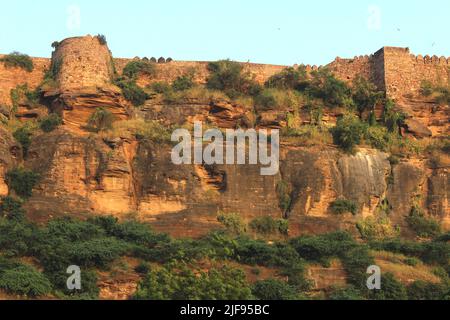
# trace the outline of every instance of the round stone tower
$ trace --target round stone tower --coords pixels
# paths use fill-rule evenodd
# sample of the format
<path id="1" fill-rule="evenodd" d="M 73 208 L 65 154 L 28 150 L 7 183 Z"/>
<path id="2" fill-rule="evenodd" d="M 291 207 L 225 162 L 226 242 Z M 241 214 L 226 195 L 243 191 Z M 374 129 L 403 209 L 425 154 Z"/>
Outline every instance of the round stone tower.
<path id="1" fill-rule="evenodd" d="M 79 37 L 69 38 L 59 43 L 52 55 L 52 62 L 55 69 L 60 91 L 63 92 L 95 87 L 102 88 L 110 84 L 114 74 L 114 70 L 111 53 L 106 43 L 96 36 Z"/>

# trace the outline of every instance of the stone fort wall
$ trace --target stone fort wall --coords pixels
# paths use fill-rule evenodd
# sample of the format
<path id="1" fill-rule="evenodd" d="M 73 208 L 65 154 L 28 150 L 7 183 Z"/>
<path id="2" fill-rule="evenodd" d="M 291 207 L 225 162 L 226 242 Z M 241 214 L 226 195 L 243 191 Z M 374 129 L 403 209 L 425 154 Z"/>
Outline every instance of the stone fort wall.
<path id="1" fill-rule="evenodd" d="M 450 59 L 445 57 L 412 55 L 407 48 L 384 47 L 372 55 L 368 56 L 361 56 L 350 59 L 338 58 L 327 66 L 337 77 L 347 82 L 351 83 L 355 77 L 360 75 L 372 81 L 391 98 L 398 99 L 404 96 L 418 94 L 422 81 L 426 80 L 438 85 L 448 85 L 450 77 L 449 73 Z M 58 77 L 61 91 L 68 90 L 74 90 L 89 87 L 101 87 L 112 80 L 113 73 L 112 60 L 119 75 L 127 63 L 134 59 L 124 59 L 118 58 L 111 60 L 111 54 L 107 46 L 101 44 L 96 37 L 87 36 L 67 39 L 61 42 L 53 54 L 53 61 L 61 60 L 62 64 Z M 10 91 L 18 85 L 27 83 L 30 89 L 34 89 L 42 82 L 45 71 L 50 67 L 51 59 L 41 58 L 33 58 L 35 69 L 30 73 L 17 68 L 7 69 L 0 62 L 0 104 L 11 105 Z M 200 84 L 205 83 L 208 77 L 207 62 L 172 61 L 157 64 L 157 74 L 151 78 L 143 77 L 137 82 L 142 86 L 156 81 L 164 81 L 171 82 L 180 76 L 192 71 L 195 73 L 195 81 Z M 243 63 L 245 70 L 251 73 L 258 82 L 263 83 L 271 76 L 287 67 L 285 66 Z M 316 70 L 316 66 L 312 67 L 308 66 L 309 70 Z"/>

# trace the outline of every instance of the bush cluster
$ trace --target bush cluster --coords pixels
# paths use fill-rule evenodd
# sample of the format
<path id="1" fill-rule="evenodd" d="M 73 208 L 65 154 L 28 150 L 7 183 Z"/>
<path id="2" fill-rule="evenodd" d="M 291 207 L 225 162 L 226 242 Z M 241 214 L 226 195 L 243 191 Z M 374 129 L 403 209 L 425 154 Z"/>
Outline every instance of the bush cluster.
<path id="1" fill-rule="evenodd" d="M 15 67 L 24 69 L 28 72 L 32 72 L 34 68 L 34 65 L 32 60 L 28 55 L 22 54 L 18 52 L 14 52 L 8 55 L 7 55 L 0 59 L 0 62 L 3 62 L 6 67 L 11 68 Z"/>

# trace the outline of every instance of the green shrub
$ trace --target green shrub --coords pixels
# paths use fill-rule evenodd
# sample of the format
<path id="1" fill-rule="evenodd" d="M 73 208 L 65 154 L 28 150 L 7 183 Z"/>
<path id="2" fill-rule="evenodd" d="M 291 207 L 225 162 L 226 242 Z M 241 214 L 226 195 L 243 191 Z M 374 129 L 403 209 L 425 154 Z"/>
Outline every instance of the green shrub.
<path id="1" fill-rule="evenodd" d="M 30 254 L 30 249 L 34 243 L 34 238 L 36 234 L 36 230 L 35 226 L 25 222 L 24 220 L 16 220 L 6 219 L 0 218 L 0 246 L 2 253 L 6 256 L 20 256 Z"/>
<path id="2" fill-rule="evenodd" d="M 339 215 L 347 213 L 351 213 L 355 216 L 358 212 L 358 205 L 353 201 L 344 199 L 340 199 L 331 203 L 330 208 L 333 213 Z"/>
<path id="3" fill-rule="evenodd" d="M 8 55 L 7 55 L 0 59 L 0 62 L 4 63 L 5 67 L 12 68 L 16 67 L 21 68 L 27 71 L 28 72 L 32 72 L 34 68 L 33 62 L 31 58 L 28 55 L 22 54 L 18 52 L 14 52 Z"/>
<path id="4" fill-rule="evenodd" d="M 271 300 L 275 301 L 278 300 L 298 300 L 298 295 L 295 288 L 285 282 L 278 280 L 272 279 L 267 280 L 259 281 L 253 285 L 252 292 L 255 297 L 260 300 L 270 301 Z"/>
<path id="5" fill-rule="evenodd" d="M 308 79 L 306 70 L 304 66 L 301 66 L 296 69 L 292 67 L 287 68 L 269 78 L 265 84 L 266 88 L 274 88 L 287 90 L 291 89 L 292 90 L 304 90 L 308 85 Z"/>
<path id="6" fill-rule="evenodd" d="M 114 115 L 108 110 L 104 108 L 97 108 L 94 113 L 90 116 L 87 123 L 86 128 L 91 131 L 98 132 L 108 130 L 110 130 L 114 121 Z"/>
<path id="7" fill-rule="evenodd" d="M 106 36 L 102 34 L 98 34 L 97 37 L 98 40 L 101 45 L 107 45 L 107 43 Z"/>
<path id="8" fill-rule="evenodd" d="M 152 76 L 155 74 L 156 70 L 155 64 L 148 61 L 138 60 L 136 61 L 132 61 L 127 64 L 124 68 L 123 71 L 123 75 L 131 79 L 135 79 L 140 75 L 145 75 Z"/>
<path id="9" fill-rule="evenodd" d="M 372 83 L 368 81 L 364 78 L 360 76 L 354 79 L 352 89 L 352 97 L 357 109 L 361 114 L 366 111 L 372 111 L 375 109 L 376 105 L 382 102 L 384 98 L 384 93 L 377 90 L 376 86 Z M 374 115 L 373 111 L 371 114 Z"/>
<path id="10" fill-rule="evenodd" d="M 417 258 L 411 257 L 409 257 L 405 259 L 404 262 L 406 265 L 413 266 L 413 267 L 417 266 L 420 262 Z"/>
<path id="11" fill-rule="evenodd" d="M 449 292 L 449 287 L 444 286 L 446 285 L 430 283 L 422 281 L 416 281 L 410 285 L 407 289 L 408 295 L 409 300 L 424 300 L 428 301 L 435 300 L 445 300 L 446 296 Z"/>
<path id="12" fill-rule="evenodd" d="M 126 100 L 130 101 L 133 105 L 137 107 L 143 105 L 148 98 L 149 100 L 149 95 L 141 88 L 137 85 L 135 81 L 129 80 L 122 80 L 115 83 L 122 89 L 122 92 Z"/>
<path id="13" fill-rule="evenodd" d="M 340 255 L 341 260 L 344 266 L 347 276 L 348 283 L 358 289 L 362 292 L 366 292 L 367 288 L 366 283 L 368 276 L 366 272 L 368 267 L 375 264 L 375 262 L 369 251 L 368 247 L 362 245 L 356 246 L 347 250 Z"/>
<path id="14" fill-rule="evenodd" d="M 36 185 L 40 178 L 40 175 L 30 170 L 25 169 L 21 168 L 17 168 L 10 171 L 6 173 L 6 181 L 10 189 L 14 191 L 17 195 L 23 198 L 27 198 L 31 197 L 33 188 Z"/>
<path id="15" fill-rule="evenodd" d="M 223 224 L 227 231 L 233 234 L 239 235 L 243 234 L 247 231 L 247 227 L 245 223 L 243 221 L 241 216 L 237 213 L 230 213 L 228 214 L 221 212 L 218 215 L 217 220 L 222 224 Z"/>
<path id="16" fill-rule="evenodd" d="M 179 77 L 173 82 L 172 87 L 174 91 L 183 91 L 188 90 L 194 87 L 195 84 L 194 84 L 192 75 L 184 75 Z"/>
<path id="17" fill-rule="evenodd" d="M 394 238 L 399 236 L 399 230 L 393 227 L 389 218 L 385 217 L 369 217 L 357 223 L 357 227 L 361 235 L 364 240 L 379 240 L 387 238 Z"/>
<path id="18" fill-rule="evenodd" d="M 286 181 L 282 180 L 277 184 L 277 195 L 278 197 L 279 207 L 282 211 L 284 215 L 286 215 L 290 209 L 292 204 L 292 199 L 291 195 L 290 186 Z"/>
<path id="19" fill-rule="evenodd" d="M 220 269 L 211 269 L 207 272 L 199 271 L 195 273 L 191 270 L 185 267 L 180 267 L 171 269 L 165 268 L 149 272 L 145 279 L 139 284 L 138 289 L 134 296 L 134 299 L 141 300 L 247 300 L 252 298 L 251 291 L 245 279 L 245 275 L 241 270 L 224 267 Z"/>
<path id="20" fill-rule="evenodd" d="M 360 144 L 363 137 L 365 131 L 365 127 L 358 117 L 351 115 L 346 115 L 338 120 L 336 127 L 332 128 L 331 132 L 333 136 L 334 142 L 337 145 L 345 151 L 349 153 L 354 153 L 356 145 Z"/>
<path id="21" fill-rule="evenodd" d="M 250 226 L 252 230 L 260 234 L 265 235 L 273 235 L 279 233 L 283 235 L 287 235 L 289 227 L 288 226 L 288 221 L 283 219 L 275 219 L 269 216 L 265 216 L 254 219 L 250 222 Z"/>
<path id="22" fill-rule="evenodd" d="M 342 81 L 338 79 L 326 68 L 323 68 L 318 71 L 311 72 L 312 77 L 311 82 L 306 91 L 311 97 L 322 99 L 325 104 L 330 107 L 341 107 L 352 108 L 354 103 L 351 96 L 351 91 L 349 87 Z"/>
<path id="23" fill-rule="evenodd" d="M 369 298 L 373 300 L 395 300 L 397 301 L 408 300 L 408 296 L 407 291 L 404 285 L 394 278 L 396 277 L 390 273 L 386 273 L 381 276 L 381 290 L 373 290 L 369 291 Z"/>
<path id="24" fill-rule="evenodd" d="M 16 267 L 4 270 L 0 270 L 0 288 L 1 288 L 11 294 L 13 294 L 30 297 L 37 297 L 44 296 L 50 293 L 51 289 L 51 284 L 46 277 L 31 266 L 23 265 L 17 265 Z"/>
<path id="25" fill-rule="evenodd" d="M 40 125 L 41 130 L 47 133 L 54 131 L 56 128 L 62 124 L 62 120 L 61 117 L 54 113 L 51 114 L 41 120 Z"/>
<path id="26" fill-rule="evenodd" d="M 341 288 L 332 288 L 332 290 L 328 295 L 328 299 L 330 300 L 345 301 L 350 301 L 365 300 L 364 296 L 362 294 L 359 290 L 352 286 L 347 286 L 349 287 Z"/>
<path id="27" fill-rule="evenodd" d="M 406 221 L 408 225 L 418 236 L 423 237 L 435 237 L 441 233 L 441 228 L 439 222 L 431 218 L 427 218 L 421 208 L 415 205 L 411 210 L 410 215 L 406 217 Z"/>
<path id="28" fill-rule="evenodd" d="M 149 273 L 151 269 L 150 270 L 150 265 L 147 263 L 140 263 L 139 265 L 134 268 L 135 272 L 142 275 L 145 275 Z"/>
<path id="29" fill-rule="evenodd" d="M 434 88 L 432 83 L 428 81 L 422 81 L 421 86 L 420 92 L 423 96 L 427 97 L 431 96 L 434 92 Z"/>
<path id="30" fill-rule="evenodd" d="M 242 94 L 247 95 L 256 93 L 260 90 L 256 83 L 250 78 L 249 74 L 245 74 L 243 71 L 243 67 L 240 63 L 228 60 L 220 60 L 222 61 L 212 62 L 208 64 L 208 70 L 210 75 L 207 81 L 207 88 L 210 89 L 223 91 L 231 98 L 235 98 Z"/>
<path id="31" fill-rule="evenodd" d="M 164 94 L 172 91 L 172 88 L 169 83 L 160 81 L 161 82 L 155 82 L 149 85 L 148 88 L 159 94 Z"/>
<path id="32" fill-rule="evenodd" d="M 17 111 L 18 107 L 22 104 L 26 104 L 32 107 L 39 103 L 40 96 L 40 92 L 37 90 L 33 91 L 29 90 L 28 85 L 26 84 L 21 84 L 23 85 L 18 85 L 13 89 L 11 89 L 10 94 L 11 99 L 13 106 L 13 110 Z"/>
<path id="33" fill-rule="evenodd" d="M 55 291 L 55 296 L 60 299 L 69 300 L 98 300 L 99 296 L 100 290 L 97 284 L 98 280 L 97 273 L 93 270 L 87 270 L 81 269 L 81 289 L 69 290 L 67 287 L 67 279 L 69 275 L 64 271 L 56 270 L 58 271 L 47 272 L 47 276 L 51 281 Z"/>
<path id="34" fill-rule="evenodd" d="M 22 202 L 11 197 L 5 197 L 0 199 L 0 217 L 2 217 L 6 218 L 10 220 L 15 220 L 19 221 L 24 219 L 25 215 L 25 213 L 23 209 L 22 208 Z"/>
<path id="35" fill-rule="evenodd" d="M 32 135 L 31 130 L 27 127 L 22 127 L 18 129 L 13 133 L 14 138 L 21 144 L 24 157 L 26 156 L 29 148 L 31 144 L 31 139 Z"/>

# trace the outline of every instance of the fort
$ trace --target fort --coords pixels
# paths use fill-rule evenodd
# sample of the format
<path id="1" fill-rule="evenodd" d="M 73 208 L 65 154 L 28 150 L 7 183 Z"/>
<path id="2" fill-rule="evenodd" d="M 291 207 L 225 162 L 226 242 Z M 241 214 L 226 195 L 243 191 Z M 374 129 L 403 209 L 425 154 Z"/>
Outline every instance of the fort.
<path id="1" fill-rule="evenodd" d="M 108 87 L 113 75 L 114 69 L 120 74 L 127 63 L 134 59 L 113 58 L 106 45 L 101 45 L 96 37 L 87 36 L 66 39 L 59 43 L 52 55 L 52 59 L 46 58 L 32 58 L 35 68 L 31 73 L 17 69 L 9 69 L 0 64 L 0 104 L 11 104 L 10 91 L 18 85 L 26 83 L 30 89 L 36 88 L 42 81 L 45 73 L 50 67 L 52 61 L 63 61 L 58 76 L 59 88 L 62 92 L 75 89 L 97 87 L 101 88 Z M 417 95 L 421 85 L 422 81 L 426 80 L 436 85 L 446 85 L 450 80 L 449 74 L 450 58 L 431 56 L 413 55 L 408 48 L 384 47 L 372 55 L 368 56 L 359 56 L 349 59 L 337 58 L 326 66 L 339 78 L 350 83 L 356 76 L 362 76 L 372 81 L 391 98 L 396 99 Z M 140 77 L 138 84 L 145 85 L 151 82 L 162 81 L 171 82 L 180 76 L 190 71 L 195 71 L 195 82 L 200 83 L 205 83 L 208 77 L 207 62 L 177 61 L 160 59 L 157 68 L 156 74 L 151 77 Z M 252 74 L 255 79 L 261 83 L 288 66 L 243 63 L 245 70 Z M 307 66 L 307 70 L 318 70 L 319 66 Z"/>

